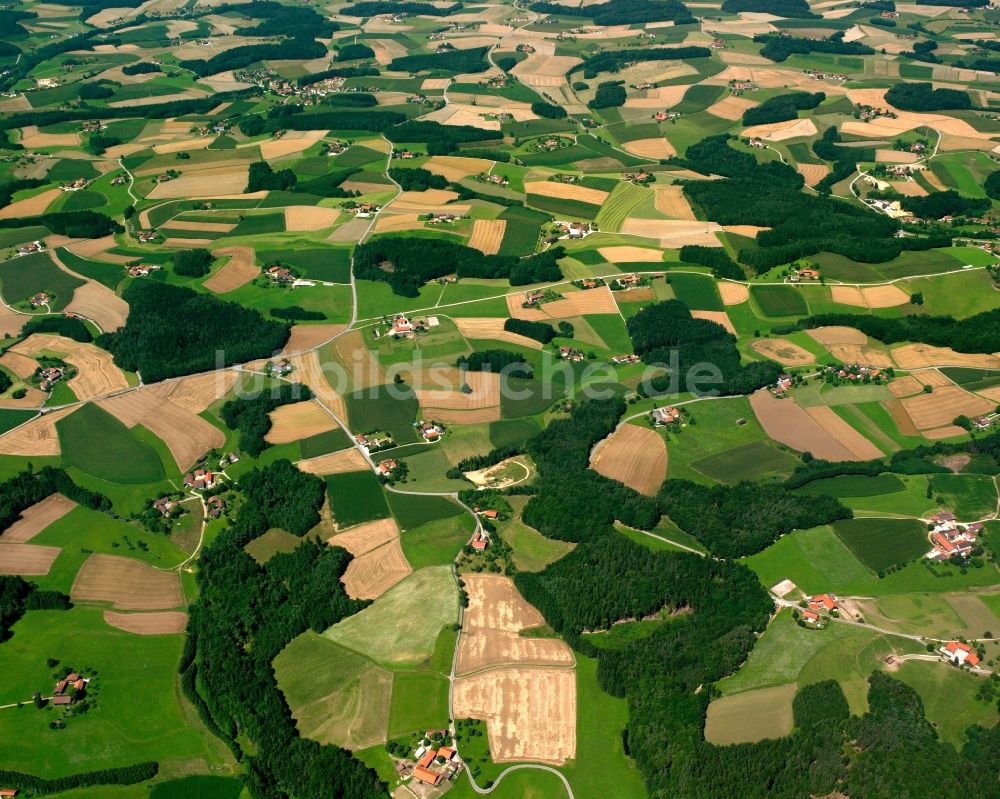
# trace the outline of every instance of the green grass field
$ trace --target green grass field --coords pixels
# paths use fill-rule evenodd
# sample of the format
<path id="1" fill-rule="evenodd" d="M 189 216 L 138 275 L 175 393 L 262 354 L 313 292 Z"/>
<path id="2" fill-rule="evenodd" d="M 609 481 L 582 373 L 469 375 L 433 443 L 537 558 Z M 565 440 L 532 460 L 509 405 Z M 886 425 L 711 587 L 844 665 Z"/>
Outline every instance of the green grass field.
<path id="1" fill-rule="evenodd" d="M 416 442 L 419 438 L 411 425 L 419 416 L 419 405 L 415 395 L 411 392 L 401 398 L 396 399 L 387 386 L 377 386 L 360 394 L 349 394 L 344 397 L 352 429 L 362 432 L 381 430 L 391 433 L 398 444 L 406 444 Z"/>
<path id="2" fill-rule="evenodd" d="M 300 249 L 294 248 L 262 251 L 257 253 L 262 262 L 267 264 L 279 261 L 299 270 L 306 279 L 338 283 L 350 283 L 350 251 L 343 247 L 328 247 L 321 249 Z"/>
<path id="3" fill-rule="evenodd" d="M 602 232 L 620 232 L 627 217 L 653 193 L 648 189 L 622 180 L 616 184 L 610 194 L 601 207 L 595 221 Z"/>
<path id="4" fill-rule="evenodd" d="M 204 728 L 176 690 L 176 669 L 182 646 L 181 635 L 141 636 L 121 631 L 104 624 L 101 608 L 77 607 L 68 611 L 31 611 L 14 626 L 13 636 L 0 647 L 0 668 L 5 676 L 0 687 L 0 703 L 26 702 L 25 708 L 0 710 L 0 759 L 6 768 L 54 778 L 81 771 L 130 765 L 147 759 L 160 762 L 161 773 L 183 773 L 194 760 L 216 768 L 233 762 L 228 750 Z M 35 709 L 30 702 L 33 691 L 51 692 L 54 670 L 46 665 L 46 658 L 54 658 L 67 667 L 98 671 L 93 708 L 86 714 L 70 719 L 63 730 L 50 730 L 48 724 L 61 714 L 58 708 Z M 136 689 L 141 689 L 142 701 L 136 701 Z"/>
<path id="5" fill-rule="evenodd" d="M 38 414 L 34 411 L 25 411 L 4 409 L 0 409 L 0 434 L 5 433 L 14 428 L 24 423 Z"/>
<path id="6" fill-rule="evenodd" d="M 448 695 L 448 679 L 442 674 L 430 671 L 416 671 L 414 672 L 399 672 L 394 676 L 388 726 L 388 736 L 394 738 L 424 730 L 446 728 L 449 720 Z"/>
<path id="7" fill-rule="evenodd" d="M 997 490 L 992 478 L 986 475 L 960 474 L 941 474 L 930 477 L 933 493 L 962 520 L 976 520 L 995 513 L 998 501 Z"/>
<path id="8" fill-rule="evenodd" d="M 188 776 L 153 785 L 149 790 L 149 799 L 239 799 L 243 788 L 242 782 L 239 778 L 212 776 Z"/>
<path id="9" fill-rule="evenodd" d="M 378 519 L 386 518 L 390 515 L 384 492 L 380 482 L 374 473 L 366 470 L 361 472 L 350 472 L 330 475 L 326 478 L 328 498 L 333 515 L 340 527 L 347 527 Z"/>
<path id="10" fill-rule="evenodd" d="M 691 273 L 675 273 L 668 276 L 672 288 L 677 298 L 693 310 L 721 311 L 725 309 L 714 280 L 710 276 Z"/>
<path id="11" fill-rule="evenodd" d="M 271 529 L 247 544 L 244 549 L 255 561 L 261 564 L 265 563 L 276 554 L 294 551 L 305 539 L 298 537 L 279 529 Z"/>
<path id="12" fill-rule="evenodd" d="M 125 276 L 125 271 L 121 264 L 115 264 L 83 258 L 63 248 L 59 248 L 58 253 L 60 259 L 68 268 L 85 277 L 92 279 L 113 290 L 122 280 Z"/>
<path id="13" fill-rule="evenodd" d="M 463 547 L 471 538 L 474 524 L 471 518 L 463 512 L 459 514 L 431 521 L 425 524 L 407 529 L 401 535 L 401 545 L 407 560 L 415 570 L 428 566 L 450 565 Z"/>
<path id="14" fill-rule="evenodd" d="M 338 428 L 298 441 L 301 454 L 303 458 L 311 458 L 346 449 L 352 444 L 342 429 Z"/>
<path id="15" fill-rule="evenodd" d="M 462 507 L 447 498 L 423 496 L 390 492 L 387 496 L 389 507 L 402 532 L 433 522 L 464 514 L 465 512 Z"/>
<path id="16" fill-rule="evenodd" d="M 832 527 L 835 532 L 860 561 L 876 573 L 893 566 L 905 564 L 919 557 L 928 550 L 929 546 L 924 525 L 917 520 L 880 518 L 857 518 L 835 522 Z"/>
<path id="17" fill-rule="evenodd" d="M 786 684 L 728 695 L 713 701 L 708 707 L 705 730 L 705 739 L 710 743 L 721 746 L 783 737 L 791 732 L 793 725 L 792 702 L 797 691 L 796 684 Z"/>
<path id="18" fill-rule="evenodd" d="M 761 480 L 789 475 L 799 462 L 797 458 L 773 445 L 760 441 L 755 441 L 736 448 L 712 455 L 692 463 L 692 467 L 712 479 L 721 482 L 734 483 L 744 480 Z"/>
<path id="19" fill-rule="evenodd" d="M 569 543 L 547 538 L 536 530 L 516 520 L 512 520 L 501 527 L 500 534 L 513 550 L 514 563 L 520 571 L 536 572 L 542 570 L 548 565 L 558 560 L 573 549 L 574 545 Z"/>
<path id="20" fill-rule="evenodd" d="M 353 651 L 365 655 L 380 664 L 399 666 L 419 664 L 431 657 L 435 650 L 435 644 L 441 629 L 457 621 L 458 591 L 449 566 L 436 566 L 416 571 L 380 597 L 370 606 L 324 631 L 323 636 Z M 407 624 L 399 621 L 419 619 L 419 623 Z"/>
<path id="21" fill-rule="evenodd" d="M 384 743 L 388 726 L 390 701 L 393 693 L 393 674 L 366 658 L 308 630 L 290 642 L 275 659 L 273 664 L 278 685 L 284 695 L 301 734 L 318 741 L 352 749 Z"/>
<path id="22" fill-rule="evenodd" d="M 891 474 L 883 474 L 872 477 L 860 475 L 846 475 L 814 481 L 805 485 L 798 489 L 799 493 L 815 495 L 825 495 L 838 498 L 847 497 L 864 497 L 875 496 L 903 491 L 905 487 L 899 477 Z"/>
<path id="23" fill-rule="evenodd" d="M 130 430 L 114 417 L 96 405 L 88 404 L 56 423 L 64 462 L 70 466 L 75 466 L 100 479 L 115 483 L 140 484 L 156 482 L 165 476 L 164 464 L 155 448 L 141 439 L 134 430 Z"/>
<path id="24" fill-rule="evenodd" d="M 35 294 L 44 291 L 48 293 L 52 299 L 50 306 L 53 310 L 62 310 L 71 300 L 75 289 L 84 284 L 81 280 L 59 269 L 46 251 L 27 255 L 0 263 L 0 289 L 6 302 L 12 304 L 23 302 Z"/>
<path id="25" fill-rule="evenodd" d="M 789 285 L 768 285 L 752 287 L 751 294 L 765 316 L 772 317 L 782 317 L 806 315 L 809 311 L 808 306 L 800 290 Z"/>

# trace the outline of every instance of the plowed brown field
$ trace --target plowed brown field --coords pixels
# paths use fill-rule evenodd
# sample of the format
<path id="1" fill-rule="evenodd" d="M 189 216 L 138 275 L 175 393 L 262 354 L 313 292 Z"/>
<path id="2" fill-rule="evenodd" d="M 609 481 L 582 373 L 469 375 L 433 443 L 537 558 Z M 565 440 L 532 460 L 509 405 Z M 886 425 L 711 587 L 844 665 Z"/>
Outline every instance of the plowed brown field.
<path id="1" fill-rule="evenodd" d="M 130 558 L 98 554 L 94 554 L 83 564 L 74 581 L 70 594 L 74 601 L 97 602 L 108 602 L 118 609 L 127 610 L 163 610 L 176 608 L 185 604 L 178 575 L 174 572 L 159 571 L 146 564 Z"/>
<path id="2" fill-rule="evenodd" d="M 20 543 L 0 543 L 0 574 L 30 576 L 40 576 L 47 575 L 53 563 L 61 551 L 58 547 L 42 546 Z"/>
<path id="3" fill-rule="evenodd" d="M 26 543 L 49 526 L 76 507 L 76 503 L 61 494 L 56 493 L 22 511 L 19 519 L 0 534 L 0 543 Z"/>
<path id="4" fill-rule="evenodd" d="M 506 220 L 490 220 L 476 219 L 474 223 L 472 233 L 468 242 L 468 246 L 479 250 L 486 255 L 492 255 L 498 253 L 506 228 Z"/>
<path id="5" fill-rule="evenodd" d="M 654 496 L 666 478 L 668 457 L 667 447 L 661 435 L 652 429 L 626 424 L 621 427 L 597 447 L 591 463 L 591 468 L 609 478 L 619 481 L 643 494 Z"/>
<path id="6" fill-rule="evenodd" d="M 341 451 L 299 461 L 296 465 L 301 471 L 318 475 L 326 475 L 368 469 L 369 465 L 360 451 L 353 446 Z"/>
<path id="7" fill-rule="evenodd" d="M 104 621 L 111 626 L 129 632 L 141 635 L 162 635 L 183 633 L 186 627 L 188 616 L 185 612 L 171 611 L 140 613 L 119 613 L 111 611 L 105 611 L 103 615 Z"/>
<path id="8" fill-rule="evenodd" d="M 751 348 L 768 358 L 772 359 L 786 366 L 797 366 L 814 363 L 816 359 L 811 353 L 795 344 L 784 339 L 758 339 L 751 344 Z"/>
<path id="9" fill-rule="evenodd" d="M 203 285 L 212 291 L 220 294 L 228 292 L 247 284 L 261 273 L 256 265 L 254 253 L 250 247 L 233 246 L 218 249 L 213 252 L 214 256 L 230 256 L 229 261 L 213 275 L 204 281 Z"/>
<path id="10" fill-rule="evenodd" d="M 273 425 L 265 437 L 266 441 L 273 444 L 288 443 L 323 433 L 338 428 L 337 423 L 320 405 L 317 401 L 309 400 L 281 406 L 269 414 Z"/>

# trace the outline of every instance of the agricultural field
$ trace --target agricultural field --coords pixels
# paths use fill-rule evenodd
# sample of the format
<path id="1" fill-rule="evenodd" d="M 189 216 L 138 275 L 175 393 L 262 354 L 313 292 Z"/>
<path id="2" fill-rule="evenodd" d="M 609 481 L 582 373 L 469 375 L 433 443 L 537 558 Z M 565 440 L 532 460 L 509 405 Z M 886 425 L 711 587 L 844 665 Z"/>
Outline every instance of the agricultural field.
<path id="1" fill-rule="evenodd" d="M 869 679 L 915 693 L 967 795 L 989 795 L 997 714 L 987 678 L 1000 661 L 1000 332 L 998 328 L 1000 189 L 996 9 L 986 4 L 713 3 L 382 3 L 162 3 L 78 8 L 30 0 L 0 12 L 0 661 L 0 768 L 22 795 L 49 793 L 74 799 L 245 799 L 271 785 L 290 795 L 417 796 L 577 797 L 836 795 L 857 784 L 887 786 L 902 797 L 928 794 L 921 749 L 878 757 L 843 719 L 824 727 L 824 754 L 792 714 L 799 690 L 833 679 L 853 713 L 891 727 L 884 702 L 868 702 Z M 426 731 L 443 730 L 470 768 L 437 788 L 421 788 L 408 769 Z M 979 671 L 951 667 L 926 648 L 961 637 L 983 650 Z M 842 613 L 812 628 L 791 618 L 805 595 L 835 593 Z M 928 559 L 940 513 L 954 514 L 958 555 Z M 54 701 L 51 690 L 63 669 L 84 671 L 93 685 Z M 785 768 L 851 750 L 836 781 L 824 769 Z M 676 379 L 718 372 L 710 393 Z M 992 730 L 963 749 L 971 724 Z M 723 658 L 704 640 L 727 642 Z"/>

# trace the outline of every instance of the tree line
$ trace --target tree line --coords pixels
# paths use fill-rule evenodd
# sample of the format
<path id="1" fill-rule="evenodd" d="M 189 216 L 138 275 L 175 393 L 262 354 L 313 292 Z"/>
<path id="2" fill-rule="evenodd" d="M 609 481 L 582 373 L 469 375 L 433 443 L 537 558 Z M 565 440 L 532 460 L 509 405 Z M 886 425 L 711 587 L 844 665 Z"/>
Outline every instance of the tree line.
<path id="1" fill-rule="evenodd" d="M 594 23 L 601 26 L 652 22 L 671 21 L 676 25 L 684 25 L 693 24 L 697 21 L 686 6 L 678 0 L 646 0 L 640 4 L 630 0 L 608 0 L 608 2 L 583 7 L 565 5 L 553 2 L 536 2 L 530 5 L 531 10 L 541 13 L 564 17 L 579 17 L 592 19 Z"/>
<path id="2" fill-rule="evenodd" d="M 779 122 L 796 119 L 800 110 L 816 109 L 827 97 L 824 92 L 792 92 L 769 98 L 759 105 L 748 109 L 743 114 L 742 121 L 745 126 Z"/>
<path id="3" fill-rule="evenodd" d="M 887 91 L 885 97 L 886 102 L 902 110 L 923 112 L 941 110 L 968 109 L 972 107 L 971 98 L 967 91 L 944 88 L 935 89 L 932 84 L 928 82 L 912 83 L 901 82 L 893 84 Z"/>
<path id="4" fill-rule="evenodd" d="M 813 53 L 844 55 L 871 55 L 876 52 L 872 47 L 856 42 L 843 42 L 843 31 L 839 31 L 828 39 L 805 38 L 775 34 L 758 34 L 753 37 L 754 42 L 764 44 L 759 54 L 774 62 L 784 62 L 792 54 L 806 55 Z"/>
<path id="5" fill-rule="evenodd" d="M 677 47 L 611 50 L 588 57 L 582 64 L 573 69 L 583 69 L 585 79 L 590 79 L 602 72 L 616 73 L 629 63 L 642 63 L 654 61 L 690 60 L 711 57 L 711 50 L 702 46 L 688 45 Z M 590 12 L 593 7 L 586 7 L 583 11 Z"/>
<path id="6" fill-rule="evenodd" d="M 495 349 L 477 350 L 467 355 L 463 355 L 458 358 L 456 365 L 461 369 L 480 372 L 491 372 L 498 373 L 511 366 L 517 366 L 517 375 L 525 377 L 532 377 L 533 369 L 521 354 L 500 348 Z"/>
<path id="7" fill-rule="evenodd" d="M 282 383 L 275 387 L 262 391 L 250 397 L 239 397 L 228 401 L 222 406 L 220 415 L 225 424 L 232 430 L 240 430 L 239 448 L 255 458 L 270 445 L 264 440 L 272 425 L 269 414 L 281 406 L 311 399 L 313 395 L 308 386 L 300 383 Z"/>
<path id="8" fill-rule="evenodd" d="M 358 245 L 354 252 L 354 276 L 359 279 L 387 282 L 398 296 L 418 297 L 420 287 L 429 281 L 454 274 L 458 277 L 508 279 L 512 286 L 561 280 L 562 274 L 557 262 L 564 254 L 563 248 L 555 247 L 541 253 L 523 258 L 515 256 L 485 255 L 474 248 L 444 240 L 394 236 L 381 236 Z M 392 264 L 392 270 L 383 268 L 385 264 Z"/>
<path id="9" fill-rule="evenodd" d="M 30 466 L 26 469 L 0 483 L 0 532 L 4 531 L 20 518 L 22 511 L 56 493 L 60 493 L 80 505 L 94 510 L 107 511 L 111 509 L 111 501 L 102 494 L 78 486 L 63 469 L 46 465 L 36 472 Z"/>

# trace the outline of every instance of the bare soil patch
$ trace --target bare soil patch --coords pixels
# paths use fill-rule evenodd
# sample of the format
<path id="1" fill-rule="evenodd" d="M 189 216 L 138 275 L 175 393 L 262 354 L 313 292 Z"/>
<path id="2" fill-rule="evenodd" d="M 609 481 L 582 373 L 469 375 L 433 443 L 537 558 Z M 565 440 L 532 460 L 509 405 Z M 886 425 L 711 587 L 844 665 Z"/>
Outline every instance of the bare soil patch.
<path id="1" fill-rule="evenodd" d="M 276 444 L 288 443 L 323 433 L 338 427 L 336 421 L 316 402 L 310 400 L 282 406 L 269 413 L 272 423 L 272 427 L 265 438 L 269 443 Z"/>
<path id="2" fill-rule="evenodd" d="M 27 543 L 46 528 L 76 507 L 76 503 L 61 494 L 56 493 L 22 511 L 18 520 L 0 534 L 0 543 L 6 544 L 15 543 Z"/>
<path id="3" fill-rule="evenodd" d="M 187 624 L 188 617 L 186 613 L 177 611 L 169 611 L 142 613 L 119 613 L 112 611 L 105 611 L 103 615 L 105 622 L 112 627 L 140 635 L 157 635 L 180 634 L 184 632 Z"/>
<path id="4" fill-rule="evenodd" d="M 661 247 L 676 248 L 687 244 L 717 247 L 723 246 L 716 236 L 717 232 L 722 231 L 722 227 L 713 222 L 678 220 L 652 220 L 629 217 L 624 222 L 621 233 L 658 240 Z"/>
<path id="5" fill-rule="evenodd" d="M 157 184 L 149 194 L 148 199 L 205 198 L 221 195 L 236 195 L 247 186 L 249 166 L 243 164 L 220 170 L 213 174 L 204 174 L 209 170 L 203 170 L 182 175 L 178 178 Z M 164 98 L 152 98 L 160 101 Z"/>
<path id="6" fill-rule="evenodd" d="M 568 56 L 544 55 L 540 53 L 530 55 L 510 71 L 527 85 L 538 87 L 557 86 L 566 83 L 566 73 L 582 61 L 578 57 Z"/>
<path id="7" fill-rule="evenodd" d="M 488 172 L 493 166 L 495 162 L 485 159 L 456 156 L 448 156 L 434 155 L 429 160 L 423 167 L 431 172 L 442 176 L 451 181 L 457 181 L 474 174 L 482 172 Z"/>
<path id="8" fill-rule="evenodd" d="M 887 352 L 868 346 L 846 345 L 832 345 L 828 347 L 833 356 L 844 363 L 853 363 L 881 367 L 890 367 L 894 365 L 892 359 Z"/>
<path id="9" fill-rule="evenodd" d="M 758 137 L 764 140 L 776 142 L 799 137 L 816 135 L 817 131 L 815 124 L 811 118 L 802 119 L 783 122 L 752 126 L 744 129 L 742 135 L 746 137 Z"/>
<path id="10" fill-rule="evenodd" d="M 0 574 L 30 576 L 40 576 L 47 575 L 53 563 L 62 550 L 57 547 L 44 546 L 22 543 L 6 543 L 0 542 Z"/>
<path id="11" fill-rule="evenodd" d="M 38 362 L 32 358 L 13 350 L 9 350 L 0 357 L 0 363 L 17 376 L 23 380 L 30 378 L 38 367 Z"/>
<path id="12" fill-rule="evenodd" d="M 755 340 L 750 347 L 757 352 L 786 366 L 797 366 L 815 363 L 815 358 L 811 353 L 795 344 L 784 339 L 763 339 Z"/>
<path id="13" fill-rule="evenodd" d="M 866 287 L 862 289 L 862 294 L 868 306 L 872 309 L 894 307 L 909 303 L 909 295 L 895 285 L 882 285 L 884 286 Z"/>
<path id="14" fill-rule="evenodd" d="M 369 468 L 369 464 L 359 450 L 353 447 L 341 451 L 299 461 L 296 466 L 302 471 L 313 474 L 324 475 L 363 470 Z"/>
<path id="15" fill-rule="evenodd" d="M 288 136 L 261 142 L 260 147 L 262 158 L 266 160 L 270 160 L 302 152 L 310 147 L 317 141 L 321 140 L 327 131 L 311 131 L 312 136 L 306 137 L 294 137 Z"/>
<path id="16" fill-rule="evenodd" d="M 748 286 L 744 284 L 725 281 L 721 281 L 717 283 L 723 303 L 726 305 L 737 305 L 747 301 L 749 297 L 749 291 Z"/>
<path id="17" fill-rule="evenodd" d="M 856 431 L 831 408 L 826 405 L 806 408 L 806 413 L 815 421 L 831 436 L 850 451 L 854 459 L 861 460 L 867 460 L 882 457 L 882 452 L 866 438 Z"/>
<path id="18" fill-rule="evenodd" d="M 619 481 L 643 494 L 654 496 L 666 478 L 668 454 L 666 445 L 661 435 L 652 429 L 627 424 L 620 427 L 607 439 L 598 445 L 592 456 L 591 468 L 609 478 Z"/>
<path id="19" fill-rule="evenodd" d="M 930 440 L 938 440 L 956 437 L 957 436 L 963 436 L 967 433 L 963 428 L 953 425 L 947 425 L 947 426 L 930 430 L 924 431 L 923 436 Z"/>
<path id="20" fill-rule="evenodd" d="M 112 332 L 125 325 L 129 310 L 127 303 L 110 289 L 89 279 L 84 285 L 77 287 L 74 291 L 72 301 L 67 305 L 65 311 L 93 320 L 103 331 Z"/>
<path id="21" fill-rule="evenodd" d="M 454 686 L 453 712 L 457 718 L 476 718 L 486 720 L 491 753 L 495 762 L 526 761 L 561 764 L 576 755 L 576 686 L 573 668 L 497 668 L 471 676 L 456 679 Z"/>
<path id="22" fill-rule="evenodd" d="M 914 163 L 919 160 L 919 155 L 913 152 L 888 149 L 876 149 L 875 154 L 876 161 L 885 163 L 906 164 Z"/>
<path id="23" fill-rule="evenodd" d="M 506 228 L 506 220 L 486 220 L 478 219 L 474 221 L 472 233 L 468 242 L 468 246 L 479 250 L 486 255 L 492 255 L 498 253 Z"/>
<path id="24" fill-rule="evenodd" d="M 563 299 L 543 304 L 540 309 L 551 318 L 555 319 L 592 314 L 618 314 L 618 309 L 610 290 L 607 286 L 600 286 L 589 290 L 570 292 L 564 295 Z"/>
<path id="25" fill-rule="evenodd" d="M 25 126 L 21 132 L 20 144 L 28 150 L 46 147 L 75 147 L 81 144 L 80 134 L 75 132 L 57 134 L 40 132 L 37 126 Z"/>
<path id="26" fill-rule="evenodd" d="M 323 230 L 334 225 L 341 213 L 340 209 L 315 206 L 287 206 L 285 210 L 285 226 L 287 232 L 310 232 Z"/>
<path id="27" fill-rule="evenodd" d="M 843 286 L 835 285 L 831 287 L 831 300 L 836 303 L 858 307 L 867 308 L 868 304 L 860 288 L 853 286 Z"/>
<path id="28" fill-rule="evenodd" d="M 972 418 L 990 412 L 995 408 L 995 404 L 955 386 L 939 386 L 930 394 L 923 393 L 900 400 L 903 407 L 917 429 L 922 431 L 949 425 L 959 414 Z"/>
<path id="29" fill-rule="evenodd" d="M 380 214 L 376 220 L 374 229 L 376 233 L 400 232 L 403 231 L 424 229 L 425 225 L 419 214 L 415 213 L 390 213 Z"/>
<path id="30" fill-rule="evenodd" d="M 465 381 L 473 391 L 464 394 L 457 385 L 454 390 L 424 389 L 416 389 L 415 393 L 422 407 L 449 410 L 473 410 L 498 407 L 500 403 L 500 375 L 495 373 L 469 371 L 465 377 Z"/>
<path id="31" fill-rule="evenodd" d="M 250 247 L 232 246 L 215 250 L 212 255 L 219 256 L 230 256 L 230 260 L 202 284 L 213 292 L 221 294 L 234 290 L 248 283 L 260 274 L 260 270 L 256 267 L 254 252 Z"/>
<path id="32" fill-rule="evenodd" d="M 340 360 L 351 376 L 351 384 L 354 389 L 370 387 L 376 385 L 383 385 L 385 381 L 384 372 L 378 360 L 366 347 L 363 333 L 358 330 L 353 330 L 338 338 L 334 343 L 334 349 Z"/>
<path id="33" fill-rule="evenodd" d="M 809 452 L 818 458 L 837 462 L 858 459 L 851 448 L 842 443 L 819 421 L 789 398 L 777 399 L 766 390 L 761 390 L 750 396 L 751 406 L 769 437 L 801 452 Z M 857 438 L 861 438 L 859 434 L 853 433 Z"/>
<path id="34" fill-rule="evenodd" d="M 83 564 L 74 581 L 70 594 L 73 601 L 96 602 L 107 602 L 122 610 L 164 610 L 184 606 L 184 600 L 178 575 L 174 572 L 159 571 L 146 564 L 129 558 L 95 553 Z"/>

